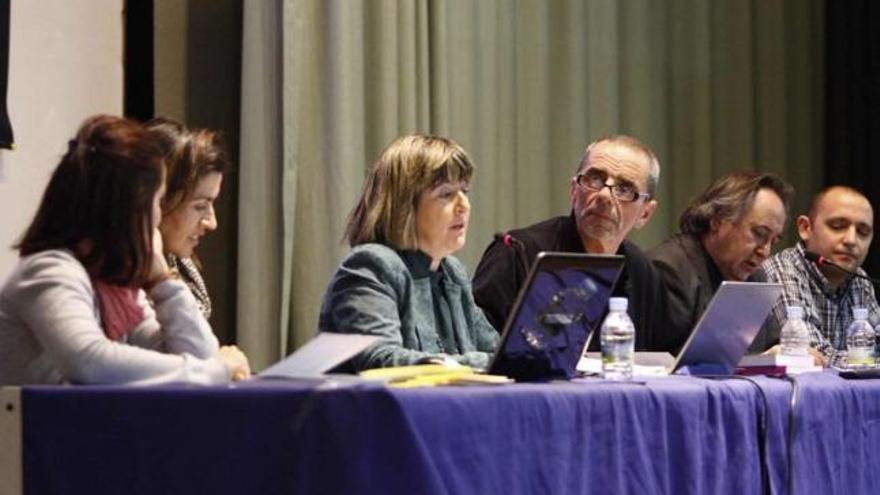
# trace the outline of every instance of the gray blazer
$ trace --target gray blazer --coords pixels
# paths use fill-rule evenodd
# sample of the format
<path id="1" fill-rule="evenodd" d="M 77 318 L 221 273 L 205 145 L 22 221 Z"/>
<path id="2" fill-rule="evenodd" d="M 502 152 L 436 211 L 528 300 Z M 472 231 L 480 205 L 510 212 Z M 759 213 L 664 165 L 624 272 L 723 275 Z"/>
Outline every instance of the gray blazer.
<path id="1" fill-rule="evenodd" d="M 459 261 L 452 257 L 445 257 L 440 266 L 447 278 L 446 292 L 449 297 L 454 328 L 438 328 L 435 322 L 430 278 L 413 276 L 421 267 L 410 266 L 398 252 L 382 244 L 370 243 L 354 247 L 343 259 L 331 280 L 323 298 L 318 326 L 320 331 L 346 333 L 357 333 L 381 336 L 383 340 L 354 358 L 352 364 L 356 370 L 378 367 L 414 364 L 420 359 L 442 353 L 440 332 L 456 332 L 455 338 L 464 353 L 450 356 L 460 363 L 485 368 L 498 343 L 499 336 L 474 301 L 467 273 Z"/>

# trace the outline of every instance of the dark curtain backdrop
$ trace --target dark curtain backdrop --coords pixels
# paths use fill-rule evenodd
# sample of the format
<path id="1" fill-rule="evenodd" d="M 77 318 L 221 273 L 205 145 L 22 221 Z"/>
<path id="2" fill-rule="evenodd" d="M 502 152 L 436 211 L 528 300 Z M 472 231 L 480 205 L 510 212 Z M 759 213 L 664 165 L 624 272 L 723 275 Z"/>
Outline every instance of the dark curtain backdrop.
<path id="1" fill-rule="evenodd" d="M 126 0 L 124 6 L 124 55 L 125 59 L 124 70 L 124 115 L 129 118 L 144 122 L 154 118 L 154 89 L 153 78 L 154 6 L 152 0 Z"/>
<path id="2" fill-rule="evenodd" d="M 10 0 L 0 0 L 0 148 L 9 149 L 14 149 L 14 141 L 12 125 L 8 114 L 7 99 L 9 61 L 10 15 Z"/>
<path id="3" fill-rule="evenodd" d="M 880 45 L 880 3 L 870 0 L 839 1 L 826 2 L 825 111 L 825 157 L 824 164 L 826 184 L 846 184 L 864 192 L 871 202 L 875 213 L 875 232 L 878 226 L 877 216 L 880 211 L 880 156 L 877 149 L 880 144 Z M 880 276 L 880 242 L 876 233 L 873 246 L 864 267 L 871 275 Z"/>

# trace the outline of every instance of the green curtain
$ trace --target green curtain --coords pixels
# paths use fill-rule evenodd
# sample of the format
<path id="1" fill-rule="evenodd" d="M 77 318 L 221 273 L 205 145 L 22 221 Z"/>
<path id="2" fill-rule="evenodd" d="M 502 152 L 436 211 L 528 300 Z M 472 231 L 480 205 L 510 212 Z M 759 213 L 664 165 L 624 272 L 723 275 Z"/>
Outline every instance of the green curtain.
<path id="1" fill-rule="evenodd" d="M 819 1 L 653 0 L 444 0 L 284 0 L 269 2 L 245 2 L 243 82 L 238 338 L 258 369 L 291 351 L 314 335 L 322 291 L 346 248 L 340 241 L 347 215 L 356 200 L 367 167 L 383 147 L 399 134 L 416 131 L 449 136 L 465 146 L 478 169 L 471 192 L 472 216 L 467 245 L 458 255 L 472 270 L 494 233 L 569 212 L 568 184 L 585 145 L 604 134 L 623 132 L 634 135 L 654 148 L 661 160 L 660 207 L 650 224 L 632 237 L 647 249 L 673 232 L 685 203 L 715 178 L 735 169 L 756 168 L 774 171 L 790 179 L 800 191 L 813 191 L 821 181 L 821 10 Z"/>

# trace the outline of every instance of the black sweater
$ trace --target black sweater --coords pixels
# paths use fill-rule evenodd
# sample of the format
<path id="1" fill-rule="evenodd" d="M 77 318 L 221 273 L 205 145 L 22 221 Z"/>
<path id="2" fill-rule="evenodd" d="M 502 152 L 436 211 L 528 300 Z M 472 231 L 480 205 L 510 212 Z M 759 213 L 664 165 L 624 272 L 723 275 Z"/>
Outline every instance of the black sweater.
<path id="1" fill-rule="evenodd" d="M 663 323 L 657 320 L 660 313 L 661 284 L 657 273 L 640 248 L 633 243 L 625 240 L 616 253 L 625 256 L 625 266 L 614 292 L 614 297 L 629 297 L 628 312 L 636 328 L 636 350 L 663 350 L 656 340 L 657 330 Z M 502 330 L 521 286 L 525 280 L 528 270 L 516 249 L 508 247 L 496 240 L 489 245 L 482 257 L 474 275 L 473 286 L 476 303 L 482 308 L 488 319 L 498 331 Z M 509 231 L 510 235 L 523 243 L 526 259 L 530 266 L 540 251 L 570 252 L 585 253 L 583 245 L 579 236 L 573 215 L 556 217 L 525 228 Z M 593 338 L 589 349 L 598 349 L 599 339 Z"/>

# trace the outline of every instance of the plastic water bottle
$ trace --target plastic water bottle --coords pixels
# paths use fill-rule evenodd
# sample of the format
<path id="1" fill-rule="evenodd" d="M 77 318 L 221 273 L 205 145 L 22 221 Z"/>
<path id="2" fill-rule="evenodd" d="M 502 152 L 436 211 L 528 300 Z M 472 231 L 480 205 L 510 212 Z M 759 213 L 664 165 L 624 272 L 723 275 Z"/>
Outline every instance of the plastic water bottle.
<path id="1" fill-rule="evenodd" d="M 810 342 L 810 338 L 809 331 L 803 319 L 803 308 L 800 306 L 786 306 L 787 320 L 781 331 L 780 339 L 782 348 L 781 353 L 788 356 L 804 356 L 808 354 Z"/>
<path id="2" fill-rule="evenodd" d="M 632 376 L 634 354 L 635 332 L 634 326 L 626 311 L 628 304 L 628 298 L 610 298 L 609 303 L 610 310 L 601 327 L 600 335 L 602 358 L 602 370 L 604 378 L 614 380 L 630 380 Z"/>
<path id="3" fill-rule="evenodd" d="M 853 315 L 854 320 L 847 329 L 847 365 L 853 367 L 873 366 L 875 361 L 874 358 L 875 334 L 873 328 L 867 320 L 868 316 L 868 312 L 867 308 L 853 308 Z"/>

